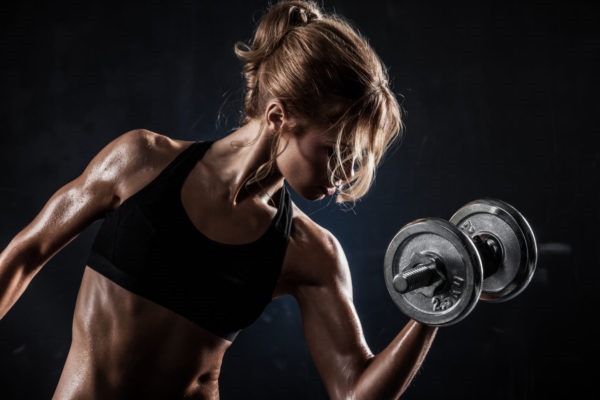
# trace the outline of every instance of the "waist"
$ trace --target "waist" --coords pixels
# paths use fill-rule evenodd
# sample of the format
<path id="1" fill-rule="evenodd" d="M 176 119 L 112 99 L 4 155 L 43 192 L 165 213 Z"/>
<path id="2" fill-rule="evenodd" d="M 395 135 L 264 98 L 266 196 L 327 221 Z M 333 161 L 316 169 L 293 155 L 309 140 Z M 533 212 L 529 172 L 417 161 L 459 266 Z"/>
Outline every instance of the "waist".
<path id="1" fill-rule="evenodd" d="M 221 362 L 231 342 L 216 336 L 175 313 L 122 288 L 91 269 L 86 268 L 75 308 L 72 344 L 61 380 L 71 384 L 77 382 L 77 390 L 84 398 L 113 399 L 128 398 L 161 399 L 170 398 L 216 399 Z"/>

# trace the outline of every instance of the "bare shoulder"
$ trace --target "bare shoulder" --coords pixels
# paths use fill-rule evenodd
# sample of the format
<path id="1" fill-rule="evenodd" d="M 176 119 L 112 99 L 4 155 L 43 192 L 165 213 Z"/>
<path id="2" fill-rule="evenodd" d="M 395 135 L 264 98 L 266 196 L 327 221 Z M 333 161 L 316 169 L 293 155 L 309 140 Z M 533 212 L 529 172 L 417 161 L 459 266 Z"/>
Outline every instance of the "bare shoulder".
<path id="1" fill-rule="evenodd" d="M 102 148 L 89 164 L 83 175 L 86 181 L 107 183 L 113 188 L 120 203 L 144 186 L 158 174 L 171 161 L 192 142 L 173 139 L 165 135 L 145 129 L 134 129 L 121 134 Z"/>
<path id="2" fill-rule="evenodd" d="M 294 205 L 293 229 L 291 234 L 292 238 L 292 242 L 302 250 L 311 250 L 321 257 L 328 255 L 335 256 L 338 252 L 342 250 L 338 241 L 331 231 L 322 226 L 317 223 Z"/>
<path id="3" fill-rule="evenodd" d="M 136 129 L 125 132 L 114 139 L 103 148 L 99 154 L 104 155 L 103 159 L 117 165 L 119 167 L 139 167 L 146 164 L 150 165 L 160 161 L 163 158 L 167 159 L 175 155 L 189 145 L 191 142 L 176 140 L 164 135 L 145 129 Z"/>
<path id="4" fill-rule="evenodd" d="M 350 274 L 345 252 L 336 236 L 328 229 L 320 225 L 296 207 L 294 207 L 293 227 L 287 252 L 284 272 L 286 278 L 293 287 L 306 285 L 323 286 L 332 284 L 350 287 Z"/>

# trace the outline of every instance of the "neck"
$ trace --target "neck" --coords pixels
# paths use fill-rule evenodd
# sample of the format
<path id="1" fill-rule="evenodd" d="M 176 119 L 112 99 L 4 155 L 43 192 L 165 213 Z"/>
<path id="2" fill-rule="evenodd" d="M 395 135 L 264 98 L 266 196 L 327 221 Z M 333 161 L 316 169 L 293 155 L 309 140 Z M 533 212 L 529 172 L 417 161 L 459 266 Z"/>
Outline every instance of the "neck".
<path id="1" fill-rule="evenodd" d="M 267 200 L 283 186 L 283 179 L 275 164 L 267 177 L 258 182 L 248 183 L 254 176 L 257 169 L 269 160 L 272 140 L 274 133 L 269 131 L 256 119 L 251 121 L 214 143 L 210 148 L 211 155 L 209 161 L 211 168 L 229 189 L 229 199 L 234 205 L 250 197 L 256 196 L 263 197 Z"/>

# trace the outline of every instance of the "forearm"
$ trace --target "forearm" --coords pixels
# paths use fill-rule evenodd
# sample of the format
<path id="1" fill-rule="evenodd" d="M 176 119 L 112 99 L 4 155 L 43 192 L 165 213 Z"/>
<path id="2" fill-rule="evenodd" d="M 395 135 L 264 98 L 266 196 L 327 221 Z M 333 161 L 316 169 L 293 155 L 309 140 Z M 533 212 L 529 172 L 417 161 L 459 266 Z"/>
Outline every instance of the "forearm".
<path id="1" fill-rule="evenodd" d="M 439 328 L 427 326 L 411 320 L 386 348 L 371 359 L 364 369 L 356 378 L 353 392 L 355 399 L 398 399 L 405 391 L 420 368 L 427 354 Z"/>

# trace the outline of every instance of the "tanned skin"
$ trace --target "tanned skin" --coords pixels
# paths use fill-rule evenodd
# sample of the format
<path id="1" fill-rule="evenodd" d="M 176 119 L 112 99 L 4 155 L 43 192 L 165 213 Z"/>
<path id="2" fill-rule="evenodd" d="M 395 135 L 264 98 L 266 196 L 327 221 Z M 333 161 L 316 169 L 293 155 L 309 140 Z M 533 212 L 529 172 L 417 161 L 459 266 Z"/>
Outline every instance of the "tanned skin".
<path id="1" fill-rule="evenodd" d="M 167 309 L 122 288 L 86 266 L 78 295 L 73 320 L 72 343 L 53 400 L 96 399 L 190 399 L 215 400 L 219 398 L 219 376 L 222 360 L 231 343 Z M 335 237 L 294 206 L 291 238 L 273 298 L 288 294 L 296 298 L 300 306 L 306 344 L 331 399 L 398 399 L 418 372 L 438 329 L 410 321 L 383 351 L 373 355 L 366 342 L 353 302 L 351 274 L 344 251 Z M 281 103 L 273 101 L 268 106 L 262 119 L 254 120 L 214 143 L 189 174 L 182 187 L 181 196 L 186 213 L 197 229 L 211 239 L 231 244 L 247 243 L 257 239 L 268 227 L 277 211 L 274 205 L 285 180 L 299 194 L 310 201 L 324 198 L 323 188 L 330 186 L 326 169 L 328 140 L 318 127 L 312 127 L 302 135 L 283 134 L 282 151 L 274 171 L 261 185 L 244 186 L 254 169 L 268 158 L 270 141 L 290 122 Z M 46 262 L 106 211 L 114 209 L 150 182 L 179 154 L 192 143 L 141 129 L 124 133 L 103 148 L 91 161 L 81 175 L 58 190 L 33 220 L 17 234 L 0 255 L 0 319 L 8 312 Z"/>

